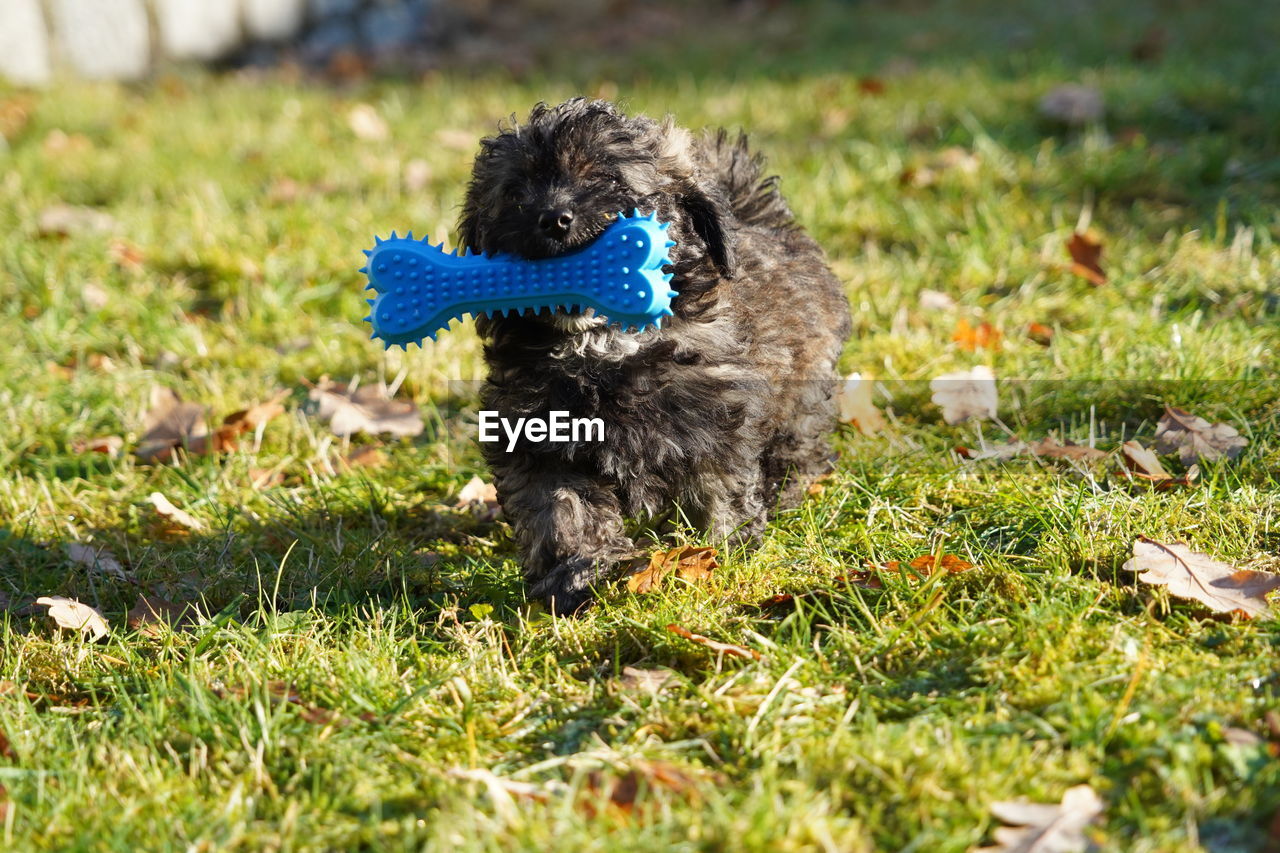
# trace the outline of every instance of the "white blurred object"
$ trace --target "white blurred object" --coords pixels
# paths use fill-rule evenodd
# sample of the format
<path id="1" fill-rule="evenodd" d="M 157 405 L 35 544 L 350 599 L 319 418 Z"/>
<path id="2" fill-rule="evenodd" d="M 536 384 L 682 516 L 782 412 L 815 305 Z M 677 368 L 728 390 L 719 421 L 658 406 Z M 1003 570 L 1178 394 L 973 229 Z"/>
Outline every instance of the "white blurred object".
<path id="1" fill-rule="evenodd" d="M 150 64 L 151 52 L 148 17 L 142 0 L 53 0 L 52 11 L 55 32 L 63 53 L 80 75 L 93 79 L 137 79 L 147 73 Z"/>
<path id="2" fill-rule="evenodd" d="M 235 0 L 154 0 L 161 42 L 167 55 L 176 59 L 210 60 L 222 57 L 238 46 L 240 42 L 239 3 Z"/>
<path id="3" fill-rule="evenodd" d="M 245 24 L 250 35 L 257 39 L 276 41 L 286 39 L 296 34 L 301 28 L 305 16 L 306 0 L 243 0 Z"/>
<path id="4" fill-rule="evenodd" d="M 39 0 L 0 0 L 0 76 L 21 85 L 42 85 L 48 83 L 52 74 L 47 35 Z"/>

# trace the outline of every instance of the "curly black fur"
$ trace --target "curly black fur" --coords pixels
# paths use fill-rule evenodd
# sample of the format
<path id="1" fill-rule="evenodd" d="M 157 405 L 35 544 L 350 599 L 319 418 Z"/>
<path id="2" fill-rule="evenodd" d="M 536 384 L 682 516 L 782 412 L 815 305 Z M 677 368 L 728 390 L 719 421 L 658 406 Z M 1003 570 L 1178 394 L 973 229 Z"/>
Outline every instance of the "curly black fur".
<path id="1" fill-rule="evenodd" d="M 613 576 L 635 547 L 624 531 L 625 516 L 655 516 L 676 506 L 717 540 L 753 541 L 772 512 L 795 505 L 807 484 L 829 468 L 836 360 L 851 329 L 847 299 L 818 246 L 795 222 L 772 177 L 762 178 L 762 159 L 750 151 L 744 136 L 731 138 L 722 131 L 698 139 L 667 121 L 624 115 L 608 102 L 575 99 L 554 107 L 538 104 L 524 124 L 513 124 L 481 142 L 459 225 L 460 241 L 474 250 L 510 253 L 533 259 L 558 255 L 593 240 L 619 211 L 654 211 L 672 226 L 675 314 L 659 332 L 623 333 L 588 315 L 560 313 L 479 321 L 489 371 L 482 404 L 508 417 L 545 417 L 553 409 L 605 420 L 605 441 L 579 444 L 522 443 L 509 453 L 499 444 L 483 444 L 503 508 L 517 534 L 531 597 L 546 599 L 557 612 L 572 612 L 590 600 L 593 586 Z"/>

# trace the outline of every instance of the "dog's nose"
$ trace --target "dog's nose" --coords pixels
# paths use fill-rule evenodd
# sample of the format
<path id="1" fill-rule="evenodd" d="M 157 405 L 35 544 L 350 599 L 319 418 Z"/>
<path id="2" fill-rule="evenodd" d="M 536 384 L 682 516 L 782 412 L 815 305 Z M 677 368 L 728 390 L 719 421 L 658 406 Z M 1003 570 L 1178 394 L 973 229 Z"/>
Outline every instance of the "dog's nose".
<path id="1" fill-rule="evenodd" d="M 567 236 L 574 220 L 574 215 L 571 210 L 560 208 L 562 209 L 547 209 L 542 211 L 539 216 L 538 223 L 539 229 L 548 236 L 557 238 Z"/>

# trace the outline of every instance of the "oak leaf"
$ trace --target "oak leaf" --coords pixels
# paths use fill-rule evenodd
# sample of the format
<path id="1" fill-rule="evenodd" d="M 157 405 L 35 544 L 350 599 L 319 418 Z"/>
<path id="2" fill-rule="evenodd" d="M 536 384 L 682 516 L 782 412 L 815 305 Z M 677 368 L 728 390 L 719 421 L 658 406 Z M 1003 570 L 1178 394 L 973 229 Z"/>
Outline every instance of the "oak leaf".
<path id="1" fill-rule="evenodd" d="M 711 547 L 686 545 L 665 551 L 658 552 L 652 555 L 646 567 L 628 577 L 627 588 L 630 592 L 642 594 L 650 592 L 658 587 L 665 577 L 673 572 L 681 579 L 691 582 L 695 582 L 707 579 L 718 566 L 716 549 Z"/>
<path id="2" fill-rule="evenodd" d="M 1138 580 L 1153 585 L 1167 586 L 1171 594 L 1180 598 L 1198 601 L 1216 612 L 1238 611 L 1248 617 L 1261 617 L 1270 614 L 1266 594 L 1280 587 L 1280 575 L 1238 568 L 1196 551 L 1181 543 L 1166 544 L 1142 537 L 1133 544 L 1133 557 L 1121 566 L 1123 570 L 1138 573 Z"/>
<path id="3" fill-rule="evenodd" d="M 874 380 L 870 377 L 862 377 L 860 373 L 854 372 L 847 376 L 837 398 L 840 421 L 855 425 L 865 436 L 871 436 L 883 430 L 887 424 L 883 415 L 873 402 Z"/>
<path id="4" fill-rule="evenodd" d="M 67 552 L 69 557 L 73 562 L 83 566 L 92 571 L 100 572 L 114 579 L 129 582 L 131 579 L 117 558 L 105 547 L 73 542 L 67 544 Z"/>
<path id="5" fill-rule="evenodd" d="M 1202 460 L 1213 461 L 1222 458 L 1235 459 L 1242 453 L 1249 441 L 1227 423 L 1210 424 L 1207 420 L 1180 409 L 1169 406 L 1157 426 L 1156 447 L 1161 453 L 1176 454 L 1181 462 L 1188 465 Z"/>
<path id="6" fill-rule="evenodd" d="M 971 352 L 981 349 L 1000 350 L 1002 333 L 988 322 L 981 322 L 976 327 L 971 325 L 967 319 L 961 318 L 958 322 L 951 339 L 962 349 Z"/>
<path id="7" fill-rule="evenodd" d="M 932 402 L 941 408 L 946 424 L 954 425 L 973 419 L 993 419 L 997 417 L 998 398 L 994 372 L 988 367 L 980 365 L 969 370 L 948 373 L 931 380 Z"/>
<path id="8" fill-rule="evenodd" d="M 1101 257 L 1103 249 L 1101 240 L 1088 233 L 1074 232 L 1067 242 L 1066 247 L 1072 259 L 1071 272 L 1086 279 L 1096 286 L 1106 284 L 1107 277 L 1101 265 Z"/>
<path id="9" fill-rule="evenodd" d="M 161 518 L 188 530 L 199 531 L 204 529 L 203 522 L 173 504 L 166 496 L 159 492 L 152 492 L 147 499 Z"/>
<path id="10" fill-rule="evenodd" d="M 386 433 L 398 436 L 411 437 L 421 434 L 425 426 L 418 408 L 412 402 L 388 397 L 386 391 L 378 386 L 368 385 L 353 389 L 333 382 L 325 378 L 315 385 L 308 394 L 315 405 L 315 416 L 328 423 L 331 431 L 340 436 L 347 436 L 361 432 L 372 434 Z"/>
<path id="11" fill-rule="evenodd" d="M 991 803 L 991 812 L 1009 826 L 995 829 L 994 836 L 998 846 L 979 849 L 976 853 L 1082 853 L 1091 847 L 1084 831 L 1103 811 L 1103 802 L 1089 785 L 1079 785 L 1065 791 L 1060 804 L 1054 805 L 1007 801 Z"/>
<path id="12" fill-rule="evenodd" d="M 106 636 L 110 630 L 107 621 L 97 610 L 76 600 L 59 596 L 45 596 L 37 599 L 36 604 L 50 608 L 48 614 L 61 629 L 81 632 L 96 641 Z"/>

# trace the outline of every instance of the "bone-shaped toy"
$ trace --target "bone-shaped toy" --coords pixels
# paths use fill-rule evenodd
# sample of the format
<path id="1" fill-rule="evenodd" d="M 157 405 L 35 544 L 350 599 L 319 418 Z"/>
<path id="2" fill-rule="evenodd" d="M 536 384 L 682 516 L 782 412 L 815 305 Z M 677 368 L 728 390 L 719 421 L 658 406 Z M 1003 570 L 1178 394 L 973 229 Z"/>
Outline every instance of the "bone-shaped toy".
<path id="1" fill-rule="evenodd" d="M 377 239 L 362 270 L 377 296 L 369 301 L 372 337 L 383 341 L 386 348 L 430 338 L 464 315 L 520 315 L 527 311 L 564 309 L 572 313 L 590 308 L 612 324 L 631 331 L 659 325 L 662 317 L 671 315 L 670 301 L 678 294 L 668 287 L 673 274 L 661 272 L 675 243 L 666 237 L 667 223 L 658 222 L 655 214 L 643 215 L 637 210 L 629 217 L 622 214 L 591 244 L 566 255 L 532 261 L 505 255 L 472 255 L 448 252 L 412 236 Z"/>

